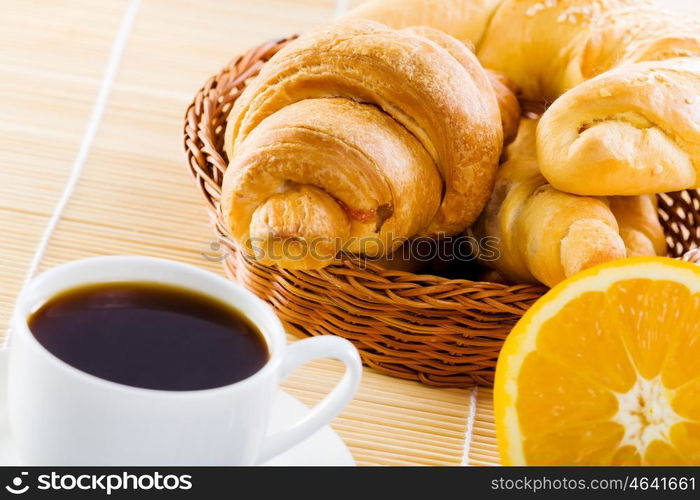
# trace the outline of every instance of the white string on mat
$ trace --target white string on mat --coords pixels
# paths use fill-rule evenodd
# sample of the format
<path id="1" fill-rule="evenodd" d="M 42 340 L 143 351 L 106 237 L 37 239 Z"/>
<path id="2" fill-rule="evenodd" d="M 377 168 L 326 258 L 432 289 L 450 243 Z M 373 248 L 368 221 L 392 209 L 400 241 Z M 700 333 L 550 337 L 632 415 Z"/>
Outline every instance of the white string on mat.
<path id="1" fill-rule="evenodd" d="M 337 18 L 341 16 L 347 12 L 349 5 L 349 0 L 336 0 L 336 6 L 334 16 L 334 18 Z"/>
<path id="2" fill-rule="evenodd" d="M 475 386 L 472 390 L 469 399 L 469 412 L 467 418 L 467 427 L 466 427 L 462 460 L 461 465 L 465 466 L 469 465 L 469 458 L 473 436 L 477 405 L 478 388 Z"/>
<path id="3" fill-rule="evenodd" d="M 64 188 L 38 243 L 24 280 L 20 293 L 24 290 L 29 282 L 35 275 L 45 254 L 50 239 L 58 224 L 76 186 L 82 172 L 96 135 L 119 67 L 129 34 L 132 28 L 141 0 L 130 0 L 111 48 L 109 57 L 89 119 L 77 153 Z M 5 336 L 3 347 L 7 345 L 9 334 Z"/>

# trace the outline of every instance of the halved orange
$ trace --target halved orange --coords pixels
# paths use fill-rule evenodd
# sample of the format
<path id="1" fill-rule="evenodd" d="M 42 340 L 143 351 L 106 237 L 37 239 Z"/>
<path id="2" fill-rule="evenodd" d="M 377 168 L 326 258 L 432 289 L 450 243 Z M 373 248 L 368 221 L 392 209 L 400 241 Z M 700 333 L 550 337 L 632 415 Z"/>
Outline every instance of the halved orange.
<path id="1" fill-rule="evenodd" d="M 700 266 L 661 257 L 644 257 L 607 263 L 575 275 L 552 289 L 527 312 L 507 338 L 498 360 L 494 392 L 498 444 L 503 463 L 515 465 L 700 465 Z"/>

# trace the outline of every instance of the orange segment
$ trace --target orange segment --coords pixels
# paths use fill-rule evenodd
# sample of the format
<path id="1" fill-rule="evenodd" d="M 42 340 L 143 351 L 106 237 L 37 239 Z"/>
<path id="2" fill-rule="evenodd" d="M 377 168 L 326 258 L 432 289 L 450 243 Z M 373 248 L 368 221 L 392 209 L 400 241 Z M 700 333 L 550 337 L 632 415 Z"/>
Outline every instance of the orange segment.
<path id="1" fill-rule="evenodd" d="M 536 351 L 527 356 L 520 371 L 519 384 L 533 389 L 525 393 L 521 394 L 517 402 L 518 412 L 521 418 L 523 432 L 529 436 L 556 431 L 582 422 L 609 419 L 614 415 L 617 409 L 617 401 L 611 392 L 590 382 L 565 366 L 543 356 Z M 549 408 L 548 412 L 542 413 L 543 406 Z"/>
<path id="2" fill-rule="evenodd" d="M 665 386 L 671 388 L 677 387 L 698 375 L 697 368 L 700 358 L 700 336 L 698 336 L 698 328 L 700 328 L 700 294 L 694 294 L 684 306 L 680 307 L 676 304 L 672 307 L 678 307 L 680 317 L 673 322 L 676 328 L 674 341 L 669 347 L 668 353 L 662 369 L 662 377 Z"/>
<path id="3" fill-rule="evenodd" d="M 673 408 L 676 413 L 685 418 L 693 420 L 700 421 L 700 377 L 684 384 L 676 389 L 671 402 Z"/>
<path id="4" fill-rule="evenodd" d="M 700 422 L 684 422 L 676 425 L 671 429 L 670 441 L 681 456 L 685 458 L 689 465 L 697 466 L 700 465 Z"/>
<path id="5" fill-rule="evenodd" d="M 690 291 L 684 286 L 673 282 L 638 279 L 620 281 L 612 285 L 605 295 L 611 306 L 607 310 L 609 316 L 605 319 L 618 330 L 640 375 L 651 380 L 658 375 L 670 344 L 677 331 L 670 326 L 678 324 L 679 318 L 692 304 Z"/>
<path id="6" fill-rule="evenodd" d="M 617 449 L 609 465 L 616 466 L 637 466 L 641 465 L 641 457 L 638 451 L 635 447 L 627 445 L 629 446 L 624 446 Z"/>
<path id="7" fill-rule="evenodd" d="M 700 464 L 700 353 L 700 267 L 666 258 L 637 258 L 608 263 L 576 275 L 558 285 L 538 301 L 513 329 L 502 349 L 497 368 L 494 395 L 499 448 L 503 463 L 525 465 L 677 465 Z"/>
<path id="8" fill-rule="evenodd" d="M 686 461 L 681 456 L 668 442 L 657 440 L 653 440 L 647 448 L 645 455 L 645 465 L 656 466 L 670 466 L 687 465 Z"/>
<path id="9" fill-rule="evenodd" d="M 611 322 L 606 321 L 607 315 L 601 315 L 600 311 L 605 310 L 607 306 L 606 294 L 599 292 L 589 292 L 581 295 L 564 306 L 561 314 L 545 322 L 537 338 L 537 345 L 540 350 L 557 359 L 565 359 L 570 368 L 610 389 L 621 392 L 629 390 L 635 382 L 637 376 L 634 368 L 626 354 L 626 350 L 618 331 Z M 580 356 L 584 352 L 588 352 L 589 356 Z"/>
<path id="10" fill-rule="evenodd" d="M 597 465 L 610 463 L 615 452 L 615 446 L 622 438 L 624 430 L 620 425 L 610 422 L 593 422 L 592 424 L 557 431 L 544 435 L 526 439 L 523 445 L 525 455 L 528 465 L 547 465 L 553 463 L 576 465 Z"/>

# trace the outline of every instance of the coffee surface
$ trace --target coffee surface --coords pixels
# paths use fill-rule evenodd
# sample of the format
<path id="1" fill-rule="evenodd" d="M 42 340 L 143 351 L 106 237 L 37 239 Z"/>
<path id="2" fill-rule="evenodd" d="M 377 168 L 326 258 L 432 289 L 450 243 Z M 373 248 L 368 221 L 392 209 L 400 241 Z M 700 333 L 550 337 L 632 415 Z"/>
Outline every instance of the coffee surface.
<path id="1" fill-rule="evenodd" d="M 104 379 L 135 387 L 176 391 L 208 389 L 223 386 L 243 380 L 258 371 L 270 358 L 264 337 L 252 323 L 238 311 L 217 299 L 186 289 L 153 283 L 130 282 L 89 285 L 68 290 L 50 299 L 29 317 L 29 327 L 36 339 L 50 352 L 75 368 Z"/>

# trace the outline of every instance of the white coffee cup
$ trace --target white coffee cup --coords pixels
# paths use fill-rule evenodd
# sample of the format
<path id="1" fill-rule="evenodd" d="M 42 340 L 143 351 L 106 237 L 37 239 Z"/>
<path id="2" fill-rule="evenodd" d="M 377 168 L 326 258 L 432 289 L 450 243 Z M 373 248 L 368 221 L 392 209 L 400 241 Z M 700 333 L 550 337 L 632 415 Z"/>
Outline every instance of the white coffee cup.
<path id="1" fill-rule="evenodd" d="M 8 401 L 11 432 L 21 458 L 29 464 L 56 465 L 230 465 L 262 463 L 306 438 L 333 419 L 353 397 L 361 377 L 361 364 L 356 349 L 345 339 L 329 336 L 306 339 L 287 346 L 285 332 L 278 318 L 267 304 L 242 287 L 214 274 L 180 263 L 145 257 L 112 256 L 76 261 L 51 269 L 30 282 L 18 298 L 9 345 Z M 207 294 L 231 304 L 253 322 L 263 334 L 270 352 L 270 359 L 258 372 L 239 382 L 218 388 L 190 391 L 165 391 L 132 387 L 98 378 L 73 367 L 56 357 L 37 341 L 28 327 L 27 318 L 47 300 L 64 290 L 84 284 L 116 281 L 145 281 L 175 285 Z M 267 423 L 280 382 L 298 366 L 318 358 L 337 358 L 346 365 L 345 375 L 331 393 L 303 419 L 282 432 L 267 436 Z"/>

